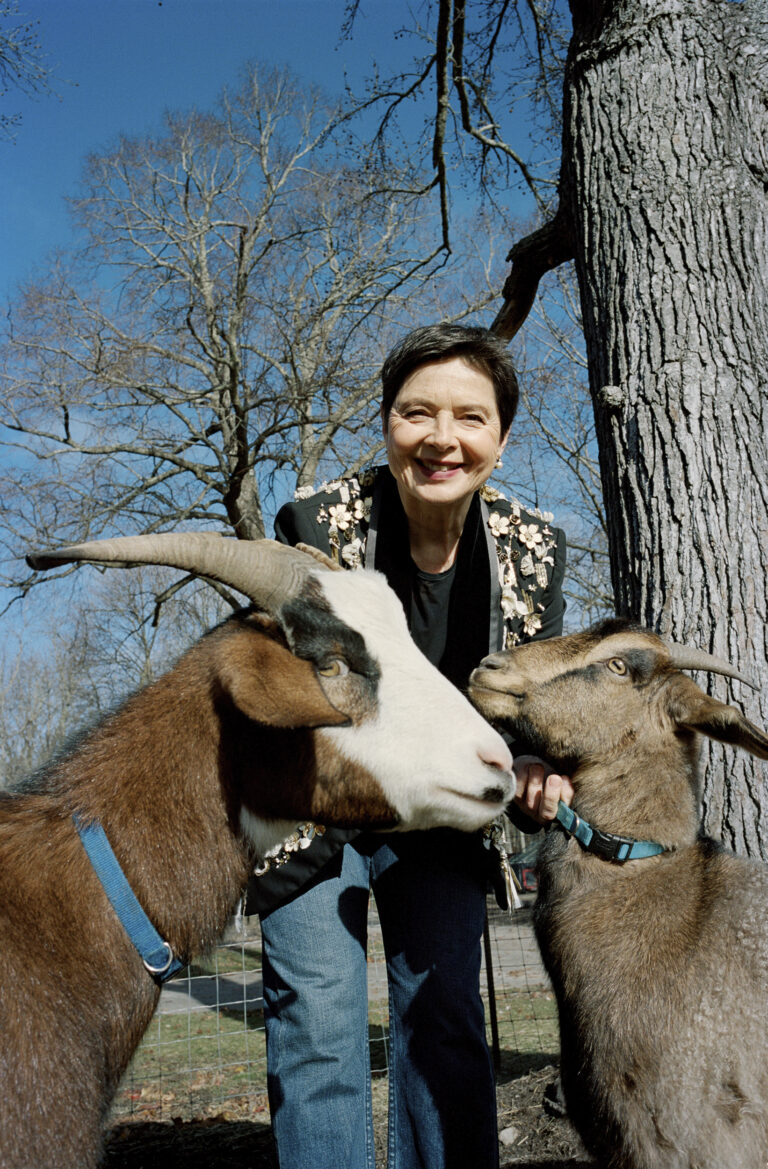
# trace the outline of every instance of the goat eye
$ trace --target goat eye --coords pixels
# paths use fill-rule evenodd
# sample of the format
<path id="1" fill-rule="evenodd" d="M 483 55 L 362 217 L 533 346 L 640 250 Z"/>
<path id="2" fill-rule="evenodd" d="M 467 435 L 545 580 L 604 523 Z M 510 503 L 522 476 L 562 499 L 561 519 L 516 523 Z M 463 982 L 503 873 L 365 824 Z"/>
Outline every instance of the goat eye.
<path id="1" fill-rule="evenodd" d="M 317 670 L 320 675 L 326 677 L 337 677 L 346 675 L 349 671 L 349 666 L 341 659 L 336 658 L 322 665 L 317 665 Z"/>
<path id="2" fill-rule="evenodd" d="M 623 659 L 616 657 L 614 657 L 607 662 L 608 669 L 620 676 L 625 676 L 627 673 L 627 666 Z"/>

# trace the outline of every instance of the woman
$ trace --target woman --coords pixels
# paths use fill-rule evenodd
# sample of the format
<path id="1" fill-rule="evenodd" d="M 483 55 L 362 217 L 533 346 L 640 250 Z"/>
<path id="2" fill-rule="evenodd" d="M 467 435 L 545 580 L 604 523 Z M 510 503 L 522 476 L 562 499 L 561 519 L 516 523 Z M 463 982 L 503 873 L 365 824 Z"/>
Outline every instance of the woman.
<path id="1" fill-rule="evenodd" d="M 370 1169 L 374 1166 L 366 988 L 366 930 L 369 890 L 374 891 L 383 935 L 389 984 L 390 1050 L 389 1169 L 492 1169 L 498 1162 L 494 1084 L 479 988 L 481 943 L 490 854 L 483 837 L 446 830 L 401 835 L 329 831 L 321 835 L 308 828 L 295 851 L 281 855 L 253 885 L 248 909 L 262 915 L 270 1104 L 281 1169 Z M 517 382 L 505 346 L 485 330 L 438 324 L 411 332 L 387 358 L 382 371 L 382 418 L 388 465 L 364 476 L 336 482 L 281 509 L 275 522 L 278 540 L 311 543 L 351 568 L 362 564 L 382 571 L 402 600 L 413 638 L 434 664 L 460 689 L 482 656 L 505 645 L 562 632 L 565 541 L 561 532 L 484 485 L 503 452 L 517 405 Z M 519 802 L 541 822 L 552 818 L 568 780 L 549 774 L 539 760 L 517 760 Z"/>

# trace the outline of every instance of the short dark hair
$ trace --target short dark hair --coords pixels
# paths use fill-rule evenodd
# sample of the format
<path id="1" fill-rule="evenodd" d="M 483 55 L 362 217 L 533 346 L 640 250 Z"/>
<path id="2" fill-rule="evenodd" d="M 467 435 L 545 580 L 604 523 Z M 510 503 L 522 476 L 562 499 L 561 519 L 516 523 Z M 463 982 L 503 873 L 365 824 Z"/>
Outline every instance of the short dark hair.
<path id="1" fill-rule="evenodd" d="M 516 374 L 506 346 L 502 340 L 487 329 L 444 322 L 418 328 L 408 333 L 389 353 L 382 366 L 382 412 L 386 423 L 398 392 L 407 378 L 417 369 L 425 365 L 460 357 L 469 365 L 485 374 L 492 381 L 501 425 L 501 436 L 505 436 L 511 425 L 517 409 L 519 390 Z"/>

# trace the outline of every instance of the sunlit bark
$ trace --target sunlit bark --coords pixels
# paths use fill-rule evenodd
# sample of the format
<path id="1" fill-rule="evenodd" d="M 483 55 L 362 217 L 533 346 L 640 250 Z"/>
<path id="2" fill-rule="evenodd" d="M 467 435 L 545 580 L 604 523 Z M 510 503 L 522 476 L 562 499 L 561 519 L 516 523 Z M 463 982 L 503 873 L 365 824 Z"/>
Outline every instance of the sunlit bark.
<path id="1" fill-rule="evenodd" d="M 753 720 L 768 726 L 768 382 L 768 296 L 766 120 L 768 28 L 758 4 L 694 0 L 626 0 L 625 4 L 573 2 L 574 30 L 566 74 L 562 198 L 574 242 L 598 438 L 617 611 L 730 659 L 757 682 L 758 692 L 720 681 L 711 684 L 721 698 L 732 692 Z M 705 826 L 741 849 L 768 857 L 768 774 L 764 765 L 719 748 L 710 751 L 704 790 Z"/>

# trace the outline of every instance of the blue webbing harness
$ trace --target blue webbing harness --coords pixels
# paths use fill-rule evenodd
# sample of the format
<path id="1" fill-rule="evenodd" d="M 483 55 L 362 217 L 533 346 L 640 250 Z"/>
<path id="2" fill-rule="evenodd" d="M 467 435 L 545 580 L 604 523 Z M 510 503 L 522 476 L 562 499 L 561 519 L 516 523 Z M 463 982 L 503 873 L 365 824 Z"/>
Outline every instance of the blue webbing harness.
<path id="1" fill-rule="evenodd" d="M 175 956 L 169 943 L 163 940 L 143 910 L 117 860 L 102 826 L 98 821 L 84 824 L 75 813 L 73 821 L 92 866 L 122 925 L 139 954 L 148 972 L 160 982 L 164 982 L 187 964 Z"/>

